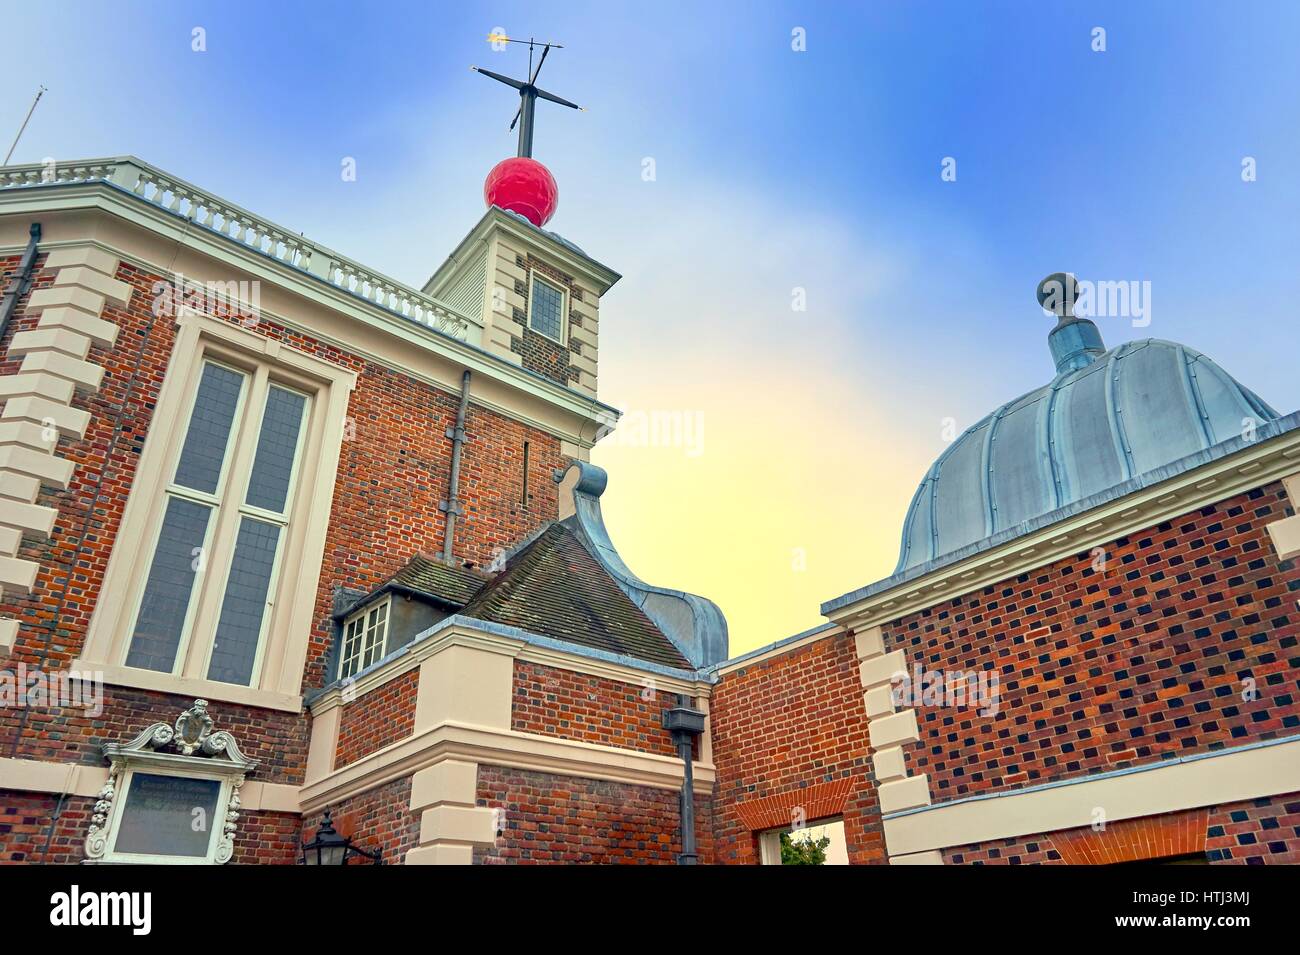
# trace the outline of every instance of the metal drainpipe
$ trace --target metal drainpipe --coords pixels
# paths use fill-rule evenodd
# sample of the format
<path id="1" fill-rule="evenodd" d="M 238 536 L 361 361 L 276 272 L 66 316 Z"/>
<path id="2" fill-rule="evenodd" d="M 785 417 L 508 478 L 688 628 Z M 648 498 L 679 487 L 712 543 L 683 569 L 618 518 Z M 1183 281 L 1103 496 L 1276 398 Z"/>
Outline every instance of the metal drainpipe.
<path id="1" fill-rule="evenodd" d="M 42 231 L 40 223 L 34 221 L 29 228 L 30 239 L 20 262 L 19 273 L 11 283 L 0 308 L 0 340 L 2 340 L 17 302 L 27 291 L 32 283 L 34 266 Z"/>
<path id="2" fill-rule="evenodd" d="M 453 442 L 449 492 L 447 500 L 441 502 L 440 507 L 446 514 L 446 528 L 443 546 L 442 557 L 444 562 L 451 563 L 452 559 L 455 528 L 461 508 L 458 492 L 459 476 L 462 451 L 465 439 L 464 429 L 469 399 L 471 373 L 468 369 L 463 372 L 460 400 L 455 426 L 447 429 L 446 434 Z"/>
<path id="3" fill-rule="evenodd" d="M 678 744 L 678 756 L 683 760 L 684 774 L 682 790 L 680 794 L 680 811 L 682 830 L 682 850 L 679 860 L 679 865 L 693 865 L 697 863 L 696 840 L 693 798 L 693 774 L 692 741 L 688 738 Z"/>
<path id="4" fill-rule="evenodd" d="M 697 865 L 696 839 L 693 794 L 693 742 L 704 730 L 705 714 L 691 707 L 691 702 L 686 695 L 679 695 L 676 707 L 664 712 L 664 725 L 669 730 L 683 764 L 683 784 L 681 789 L 679 806 L 682 835 L 682 850 L 678 858 L 678 865 Z"/>

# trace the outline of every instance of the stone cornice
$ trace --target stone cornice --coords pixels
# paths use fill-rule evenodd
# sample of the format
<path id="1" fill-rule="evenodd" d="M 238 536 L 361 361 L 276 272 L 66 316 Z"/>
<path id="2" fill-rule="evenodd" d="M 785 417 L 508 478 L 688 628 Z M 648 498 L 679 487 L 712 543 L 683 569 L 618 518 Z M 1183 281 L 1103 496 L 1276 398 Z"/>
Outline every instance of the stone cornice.
<path id="1" fill-rule="evenodd" d="M 373 329 L 379 330 L 549 403 L 578 418 L 605 426 L 619 415 L 616 409 L 497 357 L 475 345 L 461 341 L 384 308 L 379 305 L 208 228 L 197 226 L 185 217 L 159 207 L 106 181 L 92 181 L 32 186 L 20 189 L 0 189 L 0 215 L 30 216 L 54 212 L 82 212 L 96 209 L 185 245 L 202 254 L 287 289 L 312 302 Z M 160 263 L 136 260 L 138 264 L 162 275 L 169 271 Z M 133 258 L 124 250 L 113 248 L 111 252 L 129 262 Z M 332 343 L 355 352 L 353 344 L 336 341 Z M 44 242 L 41 249 L 56 247 L 56 243 Z M 316 336 L 318 329 L 300 329 Z"/>
<path id="2" fill-rule="evenodd" d="M 681 789 L 684 768 L 677 758 L 559 738 L 452 722 L 445 722 L 376 751 L 301 788 L 301 809 L 306 815 L 406 776 L 451 757 L 474 763 L 674 790 Z M 709 795 L 715 780 L 715 768 L 706 762 L 694 764 L 694 783 L 696 794 Z"/>
<path id="3" fill-rule="evenodd" d="M 566 270 L 596 285 L 598 293 L 602 295 L 621 278 L 620 274 L 572 247 L 557 240 L 546 232 L 494 206 L 488 209 L 480 220 L 424 285 L 425 290 L 447 283 L 451 276 L 459 272 L 469 258 L 466 251 L 490 240 L 497 231 L 503 231 L 522 244 L 556 262 Z"/>

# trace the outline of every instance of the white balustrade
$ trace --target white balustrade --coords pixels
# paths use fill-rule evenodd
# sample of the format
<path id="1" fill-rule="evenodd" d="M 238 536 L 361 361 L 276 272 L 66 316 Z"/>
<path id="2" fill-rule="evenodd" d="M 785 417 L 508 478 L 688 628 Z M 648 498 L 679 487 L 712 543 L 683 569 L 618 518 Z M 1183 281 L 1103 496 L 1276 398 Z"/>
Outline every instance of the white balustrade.
<path id="1" fill-rule="evenodd" d="M 133 158 L 120 158 L 0 167 L 0 190 L 99 181 L 109 182 L 151 204 L 236 241 L 286 265 L 314 275 L 332 285 L 388 311 L 463 341 L 469 334 L 470 319 L 440 301 L 241 208 Z"/>

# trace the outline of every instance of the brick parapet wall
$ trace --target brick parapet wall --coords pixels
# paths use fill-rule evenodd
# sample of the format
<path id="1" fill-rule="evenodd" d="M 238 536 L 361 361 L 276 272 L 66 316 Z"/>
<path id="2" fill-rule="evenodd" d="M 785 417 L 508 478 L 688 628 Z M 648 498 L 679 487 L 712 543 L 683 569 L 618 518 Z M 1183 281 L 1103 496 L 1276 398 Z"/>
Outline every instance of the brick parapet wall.
<path id="1" fill-rule="evenodd" d="M 342 705 L 334 769 L 340 769 L 362 757 L 410 735 L 413 731 L 420 673 L 417 667 Z"/>
<path id="2" fill-rule="evenodd" d="M 982 717 L 975 707 L 917 706 L 920 740 L 905 746 L 909 773 L 927 773 L 933 802 L 1129 767 L 1291 734 L 1300 729 L 1300 617 L 1294 604 L 1300 592 L 1300 570 L 1294 561 L 1277 561 L 1264 526 L 1291 513 L 1282 485 L 1275 482 L 1107 544 L 1101 571 L 1093 568 L 1098 555 L 1088 551 L 892 622 L 881 629 L 887 651 L 903 650 L 909 669 L 999 675 L 998 713 Z"/>
<path id="3" fill-rule="evenodd" d="M 848 793 L 839 796 L 850 863 L 882 863 L 886 861 L 856 649 L 853 634 L 839 633 L 723 674 L 711 697 L 711 717 L 717 782 L 715 788 L 715 847 L 719 863 L 757 863 L 756 825 L 777 824 L 768 810 L 774 804 L 787 816 L 778 824 L 814 823 L 827 789 L 844 786 Z"/>
<path id="4" fill-rule="evenodd" d="M 674 864 L 681 847 L 677 791 L 487 765 L 479 766 L 477 805 L 500 811 L 503 828 L 493 847 L 474 849 L 475 864 L 523 863 Z M 698 853 L 702 864 L 714 862 L 711 805 L 706 796 L 695 796 Z"/>
<path id="5" fill-rule="evenodd" d="M 514 668 L 511 725 L 512 730 L 672 756 L 676 751 L 663 724 L 663 713 L 676 705 L 676 695 L 655 689 L 650 681 L 642 686 L 524 661 L 515 661 Z"/>

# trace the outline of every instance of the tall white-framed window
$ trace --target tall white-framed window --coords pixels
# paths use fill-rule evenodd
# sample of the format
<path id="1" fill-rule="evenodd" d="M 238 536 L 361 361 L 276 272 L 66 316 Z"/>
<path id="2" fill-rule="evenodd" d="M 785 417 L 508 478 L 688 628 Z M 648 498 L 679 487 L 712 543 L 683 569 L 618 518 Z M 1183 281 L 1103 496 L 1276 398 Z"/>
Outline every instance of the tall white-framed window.
<path id="1" fill-rule="evenodd" d="M 357 378 L 353 371 L 266 338 L 257 332 L 199 313 L 177 318 L 178 333 L 81 654 L 72 665 L 101 672 L 105 682 L 298 712 L 340 450 L 345 435 L 348 400 Z"/>
<path id="2" fill-rule="evenodd" d="M 278 574 L 311 403 L 311 396 L 276 379 L 267 365 L 239 367 L 205 357 L 192 399 L 181 448 L 161 504 L 163 511 L 123 662 L 125 666 L 174 673 L 184 669 L 189 642 L 197 641 L 206 679 L 247 686 L 253 684 L 263 647 L 263 637 Z"/>
<path id="3" fill-rule="evenodd" d="M 343 638 L 340 659 L 339 678 L 347 678 L 361 671 L 383 657 L 388 626 L 388 618 L 391 596 L 376 603 L 368 605 L 345 619 L 343 627 Z"/>
<path id="4" fill-rule="evenodd" d="M 529 328 L 560 344 L 564 344 L 567 326 L 565 319 L 567 293 L 562 287 L 537 275 L 532 276 L 529 300 Z"/>

